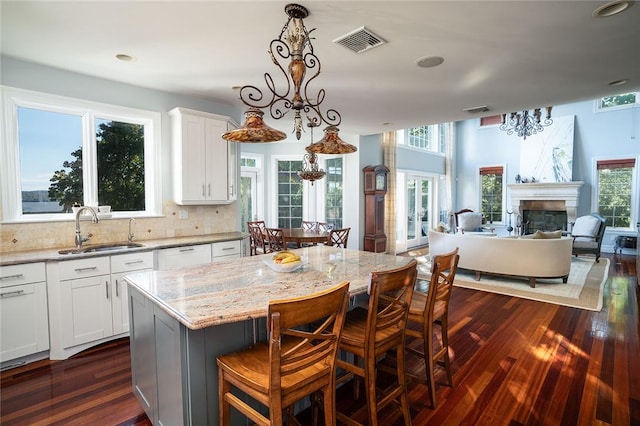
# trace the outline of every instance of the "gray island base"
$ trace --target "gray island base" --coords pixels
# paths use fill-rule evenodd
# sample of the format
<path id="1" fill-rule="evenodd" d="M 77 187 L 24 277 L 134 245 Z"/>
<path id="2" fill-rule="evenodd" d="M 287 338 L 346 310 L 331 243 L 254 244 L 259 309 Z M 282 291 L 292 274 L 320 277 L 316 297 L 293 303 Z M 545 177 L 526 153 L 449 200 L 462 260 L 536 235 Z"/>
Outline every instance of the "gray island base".
<path id="1" fill-rule="evenodd" d="M 322 246 L 293 250 L 304 258 L 304 265 L 293 273 L 277 272 L 269 267 L 272 255 L 253 256 L 199 266 L 131 274 L 125 278 L 129 285 L 130 331 L 133 392 L 154 425 L 218 425 L 218 384 L 216 360 L 217 356 L 246 348 L 255 341 L 266 338 L 265 318 L 269 301 L 307 295 L 327 289 L 345 280 L 349 281 L 353 304 L 358 296 L 366 298 L 370 271 L 393 269 L 407 264 L 413 258 Z M 246 424 L 246 419 L 237 413 L 233 413 L 232 424 Z"/>

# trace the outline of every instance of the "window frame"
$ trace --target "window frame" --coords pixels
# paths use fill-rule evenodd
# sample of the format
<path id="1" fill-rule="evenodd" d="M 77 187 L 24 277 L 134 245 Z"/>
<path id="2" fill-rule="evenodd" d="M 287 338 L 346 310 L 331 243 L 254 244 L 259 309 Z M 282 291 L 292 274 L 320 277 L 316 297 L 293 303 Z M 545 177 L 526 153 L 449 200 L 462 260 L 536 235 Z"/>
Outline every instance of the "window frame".
<path id="1" fill-rule="evenodd" d="M 617 111 L 632 108 L 636 108 L 640 106 L 640 92 L 631 91 L 631 92 L 620 93 L 614 94 L 607 96 L 601 97 L 594 100 L 594 110 L 596 113 L 613 111 Z M 601 105 L 603 99 L 609 97 L 614 96 L 618 96 L 627 94 L 631 94 L 631 93 L 635 94 L 635 102 L 627 104 L 604 107 Z"/>
<path id="2" fill-rule="evenodd" d="M 302 157 L 295 155 L 278 155 L 272 157 L 272 174 L 271 181 L 273 198 L 272 196 L 273 203 L 271 207 L 273 227 L 280 228 L 279 203 L 278 199 L 279 195 L 279 191 L 278 187 L 279 183 L 278 178 L 279 171 L 278 164 L 280 161 L 293 162 L 300 162 L 301 164 L 300 171 L 302 168 Z M 301 220 L 308 216 L 308 192 L 305 188 L 305 181 L 301 179 L 302 191 L 302 216 Z"/>
<path id="3" fill-rule="evenodd" d="M 323 201 L 322 213 L 324 222 L 329 222 L 327 215 L 328 206 L 327 204 L 329 193 L 327 186 L 329 182 L 328 178 L 330 174 L 329 169 L 328 162 L 334 160 L 341 160 L 341 174 L 340 187 L 342 190 L 342 197 L 340 209 L 340 222 L 339 226 L 334 223 L 335 228 L 344 228 L 344 216 L 345 202 L 344 198 L 345 182 L 345 159 L 343 155 L 325 157 L 323 160 L 326 175 L 324 179 L 319 182 L 323 182 L 323 188 L 324 192 L 321 198 Z"/>
<path id="4" fill-rule="evenodd" d="M 479 166 L 477 170 L 477 184 L 479 197 L 478 200 L 478 209 L 477 211 L 483 214 L 485 213 L 482 209 L 482 200 L 483 196 L 482 185 L 482 180 L 483 170 L 501 169 L 502 173 L 501 210 L 500 221 L 486 222 L 495 225 L 504 225 L 507 212 L 507 196 L 506 192 L 507 188 L 507 183 L 506 179 L 507 173 L 507 164 L 495 164 L 493 165 Z M 486 219 L 490 221 L 490 218 Z"/>
<path id="5" fill-rule="evenodd" d="M 592 171 L 592 194 L 591 211 L 599 212 L 599 192 L 598 165 L 599 162 L 607 162 L 619 160 L 629 160 L 633 159 L 635 162 L 632 172 L 630 210 L 630 223 L 628 228 L 624 228 L 607 226 L 607 231 L 617 231 L 621 232 L 630 231 L 637 231 L 637 223 L 640 219 L 638 209 L 638 205 L 640 194 L 640 172 L 639 170 L 640 156 L 628 155 L 608 157 L 597 157 L 593 158 Z"/>
<path id="6" fill-rule="evenodd" d="M 96 152 L 96 119 L 105 119 L 144 125 L 145 205 L 145 210 L 138 211 L 112 212 L 113 218 L 162 216 L 162 187 L 160 154 L 161 150 L 161 114 L 157 112 L 107 104 L 4 86 L 0 86 L 2 97 L 2 116 L 4 132 L 0 163 L 2 167 L 0 189 L 3 208 L 3 222 L 41 222 L 73 220 L 73 213 L 22 214 L 21 202 L 20 147 L 18 137 L 18 108 L 27 108 L 81 116 L 82 123 L 83 174 L 84 204 L 98 206 L 98 192 Z"/>
<path id="7" fill-rule="evenodd" d="M 450 121 L 445 123 L 440 123 L 420 126 L 416 126 L 399 130 L 396 132 L 397 144 L 409 149 L 434 154 L 445 155 L 447 137 L 451 129 L 451 125 Z M 429 145 L 436 145 L 432 148 L 426 147 L 424 148 L 409 144 L 410 135 L 409 134 L 412 129 L 427 126 L 429 135 Z"/>

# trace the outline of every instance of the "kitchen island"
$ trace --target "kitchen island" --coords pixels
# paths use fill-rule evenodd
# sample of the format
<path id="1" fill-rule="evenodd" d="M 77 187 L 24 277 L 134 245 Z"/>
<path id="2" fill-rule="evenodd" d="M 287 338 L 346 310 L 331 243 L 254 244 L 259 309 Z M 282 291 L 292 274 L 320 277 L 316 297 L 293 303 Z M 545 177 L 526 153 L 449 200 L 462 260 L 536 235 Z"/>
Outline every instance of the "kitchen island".
<path id="1" fill-rule="evenodd" d="M 303 257 L 303 267 L 290 273 L 274 271 L 268 264 L 273 255 L 253 256 L 194 267 L 131 274 L 125 278 L 129 285 L 129 300 L 132 372 L 134 393 L 154 425 L 216 425 L 218 421 L 218 390 L 216 356 L 244 349 L 255 341 L 266 338 L 265 319 L 269 300 L 298 297 L 322 291 L 334 286 L 343 281 L 349 281 L 353 305 L 359 295 L 366 297 L 370 271 L 393 269 L 407 264 L 412 258 L 322 246 L 292 250 Z M 232 419 L 233 424 L 245 424 L 246 420 L 239 416 Z"/>

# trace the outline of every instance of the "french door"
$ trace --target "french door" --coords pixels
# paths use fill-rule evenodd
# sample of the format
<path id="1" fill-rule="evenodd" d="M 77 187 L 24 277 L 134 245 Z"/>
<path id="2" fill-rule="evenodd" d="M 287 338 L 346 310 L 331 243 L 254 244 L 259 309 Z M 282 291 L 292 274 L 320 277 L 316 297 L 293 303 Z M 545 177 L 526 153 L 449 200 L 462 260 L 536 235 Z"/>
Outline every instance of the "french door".
<path id="1" fill-rule="evenodd" d="M 408 248 L 426 245 L 428 242 L 428 231 L 433 225 L 432 215 L 433 197 L 433 191 L 434 185 L 433 178 L 421 176 L 408 175 L 406 185 L 406 204 L 407 220 L 406 225 L 407 235 L 406 242 Z"/>

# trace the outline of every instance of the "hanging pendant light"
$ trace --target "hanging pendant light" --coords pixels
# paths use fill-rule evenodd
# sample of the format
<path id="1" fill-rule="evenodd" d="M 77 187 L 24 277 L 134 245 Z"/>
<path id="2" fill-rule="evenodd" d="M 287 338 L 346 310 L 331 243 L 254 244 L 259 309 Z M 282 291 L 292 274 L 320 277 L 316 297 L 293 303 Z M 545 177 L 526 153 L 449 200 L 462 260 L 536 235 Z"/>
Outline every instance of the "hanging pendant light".
<path id="1" fill-rule="evenodd" d="M 274 129 L 265 124 L 263 120 L 263 113 L 259 108 L 251 107 L 245 111 L 245 121 L 242 127 L 227 132 L 222 135 L 222 138 L 229 141 L 245 143 L 250 143 L 273 142 L 283 140 L 287 137 L 284 132 Z"/>
<path id="2" fill-rule="evenodd" d="M 314 181 L 322 179 L 326 175 L 325 171 L 319 168 L 318 161 L 317 163 L 318 158 L 316 154 L 309 152 L 303 156 L 303 170 L 296 173 L 301 179 L 310 181 L 313 186 Z M 310 120 L 307 125 L 311 130 L 311 143 L 313 140 L 313 128 L 319 125 Z"/>
<path id="3" fill-rule="evenodd" d="M 339 130 L 336 126 L 330 125 L 325 128 L 324 131 L 325 135 L 322 139 L 306 148 L 307 152 L 321 154 L 349 154 L 357 151 L 356 147 L 343 141 L 338 134 Z"/>

